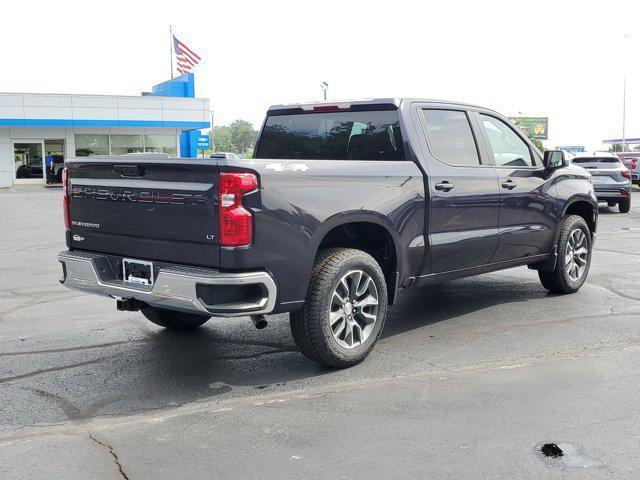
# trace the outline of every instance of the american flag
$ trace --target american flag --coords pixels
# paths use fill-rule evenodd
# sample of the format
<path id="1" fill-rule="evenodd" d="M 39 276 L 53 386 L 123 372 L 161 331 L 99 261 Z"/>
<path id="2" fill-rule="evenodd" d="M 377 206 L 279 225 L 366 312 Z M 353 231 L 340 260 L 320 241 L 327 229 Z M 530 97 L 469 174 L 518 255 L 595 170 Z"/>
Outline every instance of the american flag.
<path id="1" fill-rule="evenodd" d="M 201 57 L 190 49 L 173 35 L 174 49 L 177 61 L 177 71 L 183 75 L 190 72 L 193 67 L 201 61 Z"/>

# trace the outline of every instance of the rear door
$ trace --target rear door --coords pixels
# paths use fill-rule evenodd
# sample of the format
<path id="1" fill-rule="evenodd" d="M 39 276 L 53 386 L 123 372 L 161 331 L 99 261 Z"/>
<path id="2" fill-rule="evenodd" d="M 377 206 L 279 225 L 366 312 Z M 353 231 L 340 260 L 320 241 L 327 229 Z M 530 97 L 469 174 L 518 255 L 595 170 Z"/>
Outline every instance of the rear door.
<path id="1" fill-rule="evenodd" d="M 110 157 L 103 159 L 97 157 L 89 159 L 73 159 L 68 161 L 70 202 L 69 206 L 71 225 L 70 248 L 138 259 L 211 267 L 218 267 L 220 260 L 218 209 L 216 194 L 218 190 L 218 169 L 216 160 L 202 159 L 178 159 L 174 158 L 150 160 Z"/>
<path id="2" fill-rule="evenodd" d="M 429 253 L 431 273 L 438 273 L 474 267 L 489 263 L 498 245 L 498 213 L 499 191 L 496 172 L 494 166 L 482 163 L 480 154 L 481 144 L 474 134 L 469 113 L 463 109 L 424 106 L 419 109 L 425 139 L 430 197 Z"/>
<path id="3" fill-rule="evenodd" d="M 499 180 L 500 196 L 499 221 L 500 239 L 498 248 L 492 259 L 492 263 L 518 259 L 530 256 L 545 254 L 551 251 L 557 220 L 557 201 L 552 191 L 555 187 L 547 177 L 540 157 L 511 125 L 500 118 L 489 113 L 477 113 L 478 124 L 487 146 L 487 153 L 495 164 Z"/>

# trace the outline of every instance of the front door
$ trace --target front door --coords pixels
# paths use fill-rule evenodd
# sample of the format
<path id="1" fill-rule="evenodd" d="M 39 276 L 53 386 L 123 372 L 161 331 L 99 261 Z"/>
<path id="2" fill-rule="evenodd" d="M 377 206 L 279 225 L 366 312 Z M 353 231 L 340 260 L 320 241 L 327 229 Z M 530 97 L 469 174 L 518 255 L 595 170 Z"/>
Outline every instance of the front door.
<path id="1" fill-rule="evenodd" d="M 62 171 L 64 167 L 64 140 L 60 139 L 60 140 L 44 140 L 45 154 L 45 159 L 44 163 L 45 169 L 45 177 L 47 185 L 56 184 L 61 184 L 62 180 Z"/>
<path id="2" fill-rule="evenodd" d="M 489 263 L 498 245 L 498 223 L 499 191 L 496 171 L 493 166 L 481 162 L 479 143 L 472 130 L 468 111 L 438 108 L 423 108 L 422 112 L 423 126 L 428 147 L 428 177 L 431 202 L 430 207 L 430 239 L 429 260 L 431 273 L 440 273 L 474 267 Z"/>
<path id="3" fill-rule="evenodd" d="M 478 118 L 482 133 L 488 146 L 488 154 L 493 157 L 499 179 L 500 193 L 500 202 L 499 221 L 500 239 L 498 248 L 491 262 L 499 262 L 548 253 L 552 248 L 557 219 L 556 200 L 550 190 L 556 187 L 547 180 L 541 159 L 516 130 L 496 116 L 480 113 Z"/>

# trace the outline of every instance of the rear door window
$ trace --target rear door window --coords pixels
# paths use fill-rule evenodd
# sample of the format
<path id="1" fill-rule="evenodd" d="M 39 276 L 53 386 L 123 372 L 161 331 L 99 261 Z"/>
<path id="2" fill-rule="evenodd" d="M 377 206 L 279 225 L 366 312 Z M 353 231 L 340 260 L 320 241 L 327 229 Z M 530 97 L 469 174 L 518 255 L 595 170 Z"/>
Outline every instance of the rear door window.
<path id="1" fill-rule="evenodd" d="M 464 111 L 428 109 L 424 109 L 423 113 L 426 123 L 427 142 L 431 151 L 438 159 L 452 165 L 465 166 L 478 166 L 480 162 L 476 144 L 467 115 Z"/>
<path id="2" fill-rule="evenodd" d="M 383 111 L 357 111 L 310 113 L 268 116 L 261 134 L 255 158 L 273 159 L 338 160 L 404 160 L 403 138 L 400 131 L 398 113 L 395 109 Z"/>

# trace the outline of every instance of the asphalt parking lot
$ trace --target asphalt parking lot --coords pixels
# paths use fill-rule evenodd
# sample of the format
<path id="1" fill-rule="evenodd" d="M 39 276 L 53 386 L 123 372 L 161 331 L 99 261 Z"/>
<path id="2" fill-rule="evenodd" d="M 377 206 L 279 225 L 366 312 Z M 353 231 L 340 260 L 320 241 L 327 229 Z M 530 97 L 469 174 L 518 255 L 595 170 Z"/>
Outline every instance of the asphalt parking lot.
<path id="1" fill-rule="evenodd" d="M 573 296 L 550 296 L 539 283 L 535 272 L 521 268 L 404 292 L 388 318 L 382 339 L 365 363 L 341 372 L 314 365 L 295 350 L 286 316 L 272 317 L 266 330 L 256 331 L 248 318 L 212 320 L 197 332 L 182 334 L 164 332 L 137 313 L 115 311 L 115 301 L 70 291 L 60 286 L 56 253 L 64 247 L 60 190 L 1 190 L 0 247 L 0 479 L 18 479 L 333 478 L 453 478 L 507 478 L 530 479 L 583 478 L 634 478 L 640 470 L 640 444 L 636 430 L 640 422 L 640 204 L 626 216 L 606 207 L 601 208 L 598 238 L 588 283 Z M 556 460 L 539 456 L 536 447 L 548 441 L 563 445 L 568 455 Z"/>

